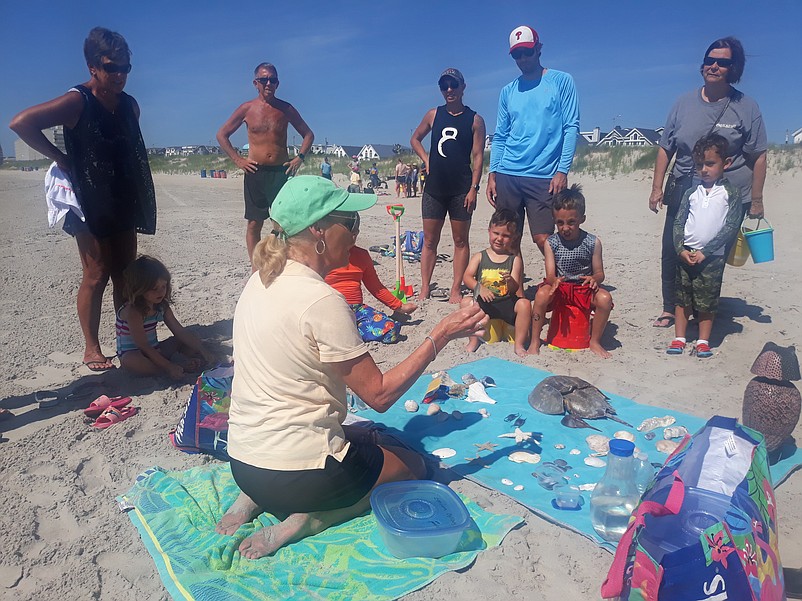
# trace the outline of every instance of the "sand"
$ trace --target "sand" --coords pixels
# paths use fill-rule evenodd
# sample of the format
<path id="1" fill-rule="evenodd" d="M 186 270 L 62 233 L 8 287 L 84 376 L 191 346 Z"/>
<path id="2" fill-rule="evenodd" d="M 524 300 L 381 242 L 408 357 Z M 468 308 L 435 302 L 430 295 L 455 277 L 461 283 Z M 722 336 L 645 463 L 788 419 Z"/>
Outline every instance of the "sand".
<path id="1" fill-rule="evenodd" d="M 127 490 L 138 473 L 152 465 L 181 470 L 208 462 L 208 457 L 185 455 L 170 446 L 166 433 L 174 426 L 191 391 L 191 384 L 173 385 L 163 379 L 133 379 L 119 371 L 96 376 L 81 365 L 82 339 L 73 307 L 81 270 L 74 241 L 58 229 L 48 230 L 43 195 L 43 173 L 0 172 L 0 274 L 3 286 L 0 326 L 0 363 L 3 367 L 0 404 L 17 415 L 0 426 L 7 441 L 0 444 L 0 525 L 0 597 L 10 600 L 119 599 L 165 599 L 169 598 L 135 529 L 115 505 L 113 497 Z M 489 355 L 587 379 L 601 388 L 648 403 L 707 417 L 714 413 L 740 417 L 743 389 L 751 377 L 749 367 L 766 340 L 786 345 L 802 340 L 798 275 L 802 207 L 794 193 L 797 173 L 770 176 L 765 192 L 767 211 L 775 226 L 776 262 L 728 269 L 724 281 L 722 309 L 713 334 L 714 357 L 708 360 L 664 355 L 672 331 L 650 327 L 659 309 L 659 237 L 663 219 L 647 211 L 648 173 L 616 179 L 575 178 L 584 184 L 589 203 L 586 227 L 603 240 L 607 281 L 616 305 L 604 341 L 613 356 L 606 361 L 590 354 L 546 351 L 539 357 L 517 358 L 510 344 L 483 345 L 474 356 L 466 355 L 462 341 L 450 344 L 429 368 L 433 371 Z M 140 237 L 140 251 L 160 257 L 172 271 L 178 318 L 223 354 L 230 352 L 231 321 L 235 304 L 250 270 L 246 261 L 241 180 L 157 175 L 155 179 L 159 208 L 158 235 Z M 613 556 L 580 536 L 542 520 L 506 496 L 462 479 L 450 484 L 489 510 L 523 516 L 526 524 L 510 533 L 500 547 L 483 553 L 467 570 L 444 575 L 406 600 L 457 598 L 507 599 L 513 596 L 559 600 L 595 598 Z M 95 431 L 83 421 L 84 402 L 68 402 L 51 409 L 38 409 L 33 394 L 42 389 L 70 390 L 83 383 L 97 383 L 96 392 L 131 394 L 142 410 L 139 415 L 106 431 Z M 787 567 L 802 566 L 802 476 L 796 474 L 777 491 L 781 555 Z M 371 345 L 371 351 L 382 369 L 389 369 L 420 343 L 439 317 L 451 310 L 448 304 L 428 300 L 414 316 L 421 324 L 404 329 L 409 339 L 394 346 Z M 360 245 L 386 244 L 393 230 L 383 205 L 395 199 L 394 193 L 364 215 Z M 474 251 L 486 246 L 486 224 L 491 212 L 482 189 L 472 237 Z M 107 293 L 100 336 L 107 355 L 114 352 L 113 309 Z M 525 248 L 528 275 L 537 282 L 542 277 L 542 262 L 529 241 Z M 405 230 L 420 227 L 419 200 L 410 200 L 402 225 Z M 394 278 L 394 260 L 382 257 L 378 272 L 389 286 Z M 451 263 L 439 263 L 434 278 L 443 287 L 451 282 Z M 416 268 L 407 266 L 409 279 L 416 287 L 420 281 Z M 451 253 L 450 235 L 445 232 L 440 252 Z"/>

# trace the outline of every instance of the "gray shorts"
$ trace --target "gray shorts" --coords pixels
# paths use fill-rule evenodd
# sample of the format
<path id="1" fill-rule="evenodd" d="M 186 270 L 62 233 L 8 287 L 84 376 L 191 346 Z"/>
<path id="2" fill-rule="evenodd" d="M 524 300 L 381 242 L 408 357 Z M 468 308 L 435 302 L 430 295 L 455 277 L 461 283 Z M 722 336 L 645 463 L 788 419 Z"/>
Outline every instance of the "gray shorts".
<path id="1" fill-rule="evenodd" d="M 496 173 L 496 209 L 508 209 L 514 211 L 518 214 L 518 224 L 519 232 L 523 233 L 524 215 L 526 215 L 532 237 L 545 234 L 549 235 L 554 232 L 554 225 L 552 207 L 552 196 L 549 192 L 551 178 L 546 179 L 518 176 Z"/>
<path id="2" fill-rule="evenodd" d="M 424 190 L 422 199 L 421 210 L 422 218 L 427 219 L 444 221 L 447 214 L 452 221 L 471 221 L 472 216 L 466 209 L 464 205 L 467 193 L 443 197 L 435 197 Z"/>

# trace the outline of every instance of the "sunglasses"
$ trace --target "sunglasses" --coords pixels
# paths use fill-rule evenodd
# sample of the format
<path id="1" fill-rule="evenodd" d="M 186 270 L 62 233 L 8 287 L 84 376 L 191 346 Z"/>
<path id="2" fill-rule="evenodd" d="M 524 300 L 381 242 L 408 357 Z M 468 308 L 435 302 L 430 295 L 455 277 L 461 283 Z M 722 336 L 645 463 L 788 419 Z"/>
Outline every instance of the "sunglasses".
<path id="1" fill-rule="evenodd" d="M 360 221 L 359 212 L 342 212 L 334 211 L 329 216 L 330 219 L 343 225 L 352 233 L 359 231 Z"/>
<path id="2" fill-rule="evenodd" d="M 130 73 L 132 67 L 130 63 L 122 65 L 114 63 L 104 63 L 100 65 L 100 68 L 108 74 L 115 74 L 119 73 L 126 74 Z"/>
<path id="3" fill-rule="evenodd" d="M 456 80 L 450 79 L 452 80 L 444 80 L 438 84 L 441 91 L 456 90 L 460 89 L 460 84 Z"/>
<path id="4" fill-rule="evenodd" d="M 254 80 L 263 86 L 267 86 L 269 84 L 278 85 L 279 81 L 278 77 L 261 77 Z"/>
<path id="5" fill-rule="evenodd" d="M 730 68 L 733 64 L 733 59 L 712 57 L 706 56 L 703 61 L 704 66 L 711 66 L 717 63 L 720 68 Z"/>
<path id="6" fill-rule="evenodd" d="M 529 57 L 533 56 L 535 52 L 535 48 L 520 48 L 509 52 L 513 59 L 518 60 L 523 57 Z"/>

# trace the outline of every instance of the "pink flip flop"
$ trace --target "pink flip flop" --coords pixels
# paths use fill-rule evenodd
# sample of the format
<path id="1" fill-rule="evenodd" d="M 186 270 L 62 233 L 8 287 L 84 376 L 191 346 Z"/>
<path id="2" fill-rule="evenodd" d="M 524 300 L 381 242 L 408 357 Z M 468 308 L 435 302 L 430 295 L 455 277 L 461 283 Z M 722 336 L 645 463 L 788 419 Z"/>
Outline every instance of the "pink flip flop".
<path id="1" fill-rule="evenodd" d="M 94 427 L 100 429 L 105 429 L 138 413 L 139 409 L 138 407 L 125 407 L 121 410 L 114 407 L 110 407 L 103 411 L 92 425 Z"/>
<path id="2" fill-rule="evenodd" d="M 85 415 L 89 417 L 97 417 L 110 407 L 117 409 L 119 409 L 126 406 L 132 402 L 131 397 L 124 397 L 120 396 L 116 397 L 110 397 L 106 395 L 102 395 L 90 403 L 90 404 L 84 411 Z"/>

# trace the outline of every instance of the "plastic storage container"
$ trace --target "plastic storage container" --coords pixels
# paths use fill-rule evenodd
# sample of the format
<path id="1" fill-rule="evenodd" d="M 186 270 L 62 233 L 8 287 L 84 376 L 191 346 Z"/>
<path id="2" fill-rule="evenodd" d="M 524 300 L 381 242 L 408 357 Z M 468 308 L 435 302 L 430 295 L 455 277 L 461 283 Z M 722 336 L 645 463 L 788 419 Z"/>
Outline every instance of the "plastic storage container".
<path id="1" fill-rule="evenodd" d="M 609 444 L 608 464 L 604 475 L 592 492 L 590 502 L 592 524 L 597 533 L 607 541 L 614 542 L 620 540 L 626 530 L 632 511 L 640 500 L 640 494 L 636 486 L 633 459 L 634 444 L 628 440 L 612 439 Z"/>
<path id="2" fill-rule="evenodd" d="M 389 552 L 397 558 L 418 557 L 438 558 L 455 551 L 463 534 L 471 524 L 469 513 L 458 495 L 445 485 L 432 481 L 422 480 L 385 483 L 375 488 L 369 500 L 383 540 Z"/>

